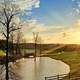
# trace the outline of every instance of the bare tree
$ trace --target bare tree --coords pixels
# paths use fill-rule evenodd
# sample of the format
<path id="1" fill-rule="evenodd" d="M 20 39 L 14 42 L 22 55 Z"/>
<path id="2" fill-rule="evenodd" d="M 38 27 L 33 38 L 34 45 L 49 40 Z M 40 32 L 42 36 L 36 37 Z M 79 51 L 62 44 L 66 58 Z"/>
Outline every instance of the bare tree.
<path id="1" fill-rule="evenodd" d="M 9 80 L 9 76 L 8 74 L 9 70 L 8 67 L 9 60 L 8 55 L 9 57 L 8 53 L 9 55 L 9 41 L 10 33 L 11 33 L 16 30 L 20 29 L 21 28 L 16 28 L 16 24 L 13 22 L 13 18 L 19 13 L 18 8 L 17 10 L 16 5 L 15 7 L 13 3 L 12 5 L 12 3 L 8 1 L 9 2 L 5 1 L 0 5 L 0 23 L 2 24 L 0 24 L 2 27 L 1 33 L 5 36 L 6 42 L 6 60 L 5 64 L 6 70 L 6 74 L 5 79 L 8 80 Z"/>
<path id="2" fill-rule="evenodd" d="M 0 29 L 2 34 L 3 34 L 6 40 L 6 60 L 5 64 L 6 68 L 6 78 L 4 79 L 9 80 L 8 70 L 9 72 L 8 68 L 9 56 L 9 42 L 10 34 L 14 31 L 19 29 L 21 28 L 16 28 L 20 25 L 16 26 L 16 23 L 14 22 L 14 18 L 18 17 L 16 18 L 20 17 L 17 15 L 21 13 L 23 14 L 25 13 L 23 12 L 28 12 L 26 13 L 24 14 L 28 15 L 27 13 L 30 12 L 33 7 L 36 8 L 38 7 L 38 3 L 36 7 L 36 3 L 39 1 L 31 0 L 32 1 L 28 0 L 25 0 L 24 3 L 25 8 L 23 8 L 23 5 L 21 3 L 23 0 L 22 1 L 20 0 L 20 3 L 18 5 L 19 0 L 18 1 L 16 4 L 16 2 L 17 0 L 3 0 L 5 1 L 1 0 L 0 1 L 0 23 L 1 29 Z"/>
<path id="3" fill-rule="evenodd" d="M 20 56 L 21 52 L 21 46 L 20 45 L 22 41 L 22 33 L 19 29 L 16 34 L 17 38 L 16 39 L 16 54 L 19 54 Z"/>
<path id="4" fill-rule="evenodd" d="M 22 40 L 23 45 L 22 46 L 22 52 L 23 50 L 22 55 L 24 57 L 26 53 L 26 39 L 24 37 Z"/>
<path id="5" fill-rule="evenodd" d="M 35 45 L 35 49 L 34 58 L 35 63 L 36 62 L 37 50 L 37 44 L 38 36 L 38 32 L 33 32 L 34 41 Z"/>

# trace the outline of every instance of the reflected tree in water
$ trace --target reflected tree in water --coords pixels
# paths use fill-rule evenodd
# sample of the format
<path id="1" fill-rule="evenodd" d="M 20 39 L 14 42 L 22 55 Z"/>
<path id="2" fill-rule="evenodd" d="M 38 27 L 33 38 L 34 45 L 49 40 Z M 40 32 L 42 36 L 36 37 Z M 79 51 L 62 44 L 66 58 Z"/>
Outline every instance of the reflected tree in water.
<path id="1" fill-rule="evenodd" d="M 9 73 L 8 71 L 9 76 L 9 80 L 21 80 L 22 78 L 20 76 L 17 72 L 17 66 L 15 65 L 16 66 L 11 66 L 15 64 L 13 64 L 9 65 L 8 69 L 9 67 Z M 4 75 L 6 74 L 6 70 L 5 65 L 1 65 L 0 68 L 0 80 L 5 80 L 5 76 Z"/>

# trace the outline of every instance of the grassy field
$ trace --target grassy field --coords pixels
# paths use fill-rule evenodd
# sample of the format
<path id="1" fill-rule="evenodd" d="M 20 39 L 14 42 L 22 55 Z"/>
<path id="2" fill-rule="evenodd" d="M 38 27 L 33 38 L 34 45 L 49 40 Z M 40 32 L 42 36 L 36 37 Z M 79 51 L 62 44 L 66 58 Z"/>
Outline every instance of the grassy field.
<path id="1" fill-rule="evenodd" d="M 55 55 L 51 55 L 50 57 L 54 59 L 61 60 L 69 65 L 71 70 L 70 72 L 72 77 L 80 76 L 80 52 L 75 52 L 77 51 L 73 52 L 67 52 L 55 53 Z"/>

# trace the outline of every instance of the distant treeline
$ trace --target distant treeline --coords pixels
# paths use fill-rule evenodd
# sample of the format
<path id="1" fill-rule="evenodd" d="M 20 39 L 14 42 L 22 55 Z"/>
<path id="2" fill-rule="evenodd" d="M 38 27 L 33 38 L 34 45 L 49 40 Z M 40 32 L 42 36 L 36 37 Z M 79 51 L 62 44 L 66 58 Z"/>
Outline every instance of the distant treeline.
<path id="1" fill-rule="evenodd" d="M 58 49 L 55 50 L 58 51 L 80 51 L 80 44 L 37 44 L 37 49 L 38 49 L 42 48 L 40 49 L 45 50 L 57 47 L 62 45 L 64 46 Z M 35 49 L 35 43 L 21 43 L 19 44 L 9 42 L 9 48 L 10 50 L 14 49 L 15 50 L 18 44 L 19 47 L 19 48 L 24 49 L 22 48 L 27 49 Z M 0 49 L 5 50 L 6 48 L 6 41 L 4 40 L 0 40 Z"/>

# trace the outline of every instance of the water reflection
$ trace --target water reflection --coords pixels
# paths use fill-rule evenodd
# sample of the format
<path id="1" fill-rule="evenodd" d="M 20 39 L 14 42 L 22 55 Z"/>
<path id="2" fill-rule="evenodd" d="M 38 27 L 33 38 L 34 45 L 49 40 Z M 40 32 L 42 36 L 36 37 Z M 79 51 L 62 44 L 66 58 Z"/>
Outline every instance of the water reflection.
<path id="1" fill-rule="evenodd" d="M 22 80 L 44 80 L 45 76 L 47 77 L 50 76 L 54 76 L 60 74 L 65 74 L 69 73 L 70 69 L 69 70 L 69 66 L 62 62 L 57 60 L 52 59 L 48 57 L 40 57 L 42 58 L 37 57 L 37 61 L 35 63 L 33 58 L 30 58 L 22 60 L 21 61 L 20 65 L 21 65 L 19 72 L 19 73 L 22 77 Z"/>

